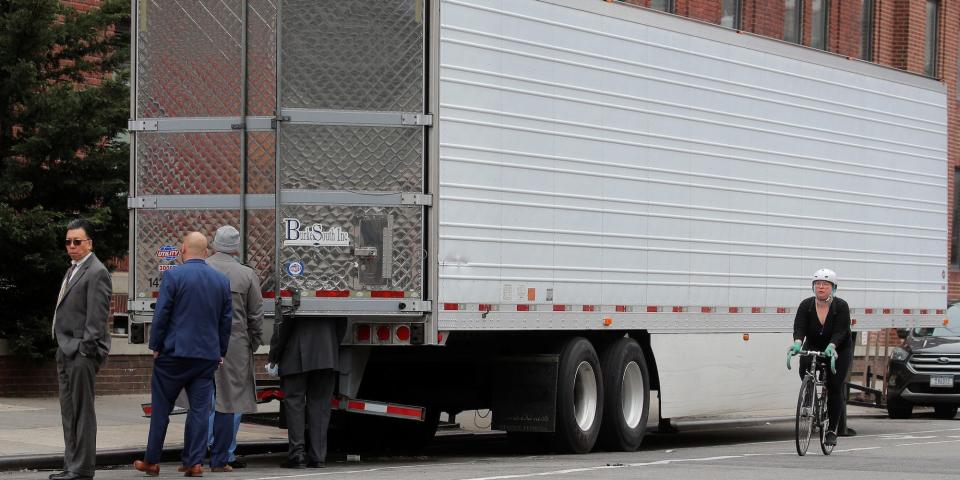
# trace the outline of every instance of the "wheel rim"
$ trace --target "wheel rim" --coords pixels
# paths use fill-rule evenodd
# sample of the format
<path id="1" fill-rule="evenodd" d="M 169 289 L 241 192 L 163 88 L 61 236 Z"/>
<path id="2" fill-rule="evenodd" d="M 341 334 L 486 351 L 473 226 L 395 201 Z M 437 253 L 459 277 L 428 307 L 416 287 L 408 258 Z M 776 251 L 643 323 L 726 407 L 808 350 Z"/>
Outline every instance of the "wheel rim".
<path id="1" fill-rule="evenodd" d="M 598 404 L 598 393 L 597 382 L 594 370 L 588 361 L 582 361 L 577 368 L 574 383 L 574 410 L 576 422 L 582 431 L 588 431 L 592 426 L 596 418 L 596 412 Z"/>
<path id="2" fill-rule="evenodd" d="M 631 361 L 625 367 L 623 373 L 621 393 L 621 406 L 623 419 L 628 428 L 634 429 L 638 426 L 642 418 L 646 399 L 644 398 L 643 377 L 642 372 L 639 366 L 636 362 Z"/>

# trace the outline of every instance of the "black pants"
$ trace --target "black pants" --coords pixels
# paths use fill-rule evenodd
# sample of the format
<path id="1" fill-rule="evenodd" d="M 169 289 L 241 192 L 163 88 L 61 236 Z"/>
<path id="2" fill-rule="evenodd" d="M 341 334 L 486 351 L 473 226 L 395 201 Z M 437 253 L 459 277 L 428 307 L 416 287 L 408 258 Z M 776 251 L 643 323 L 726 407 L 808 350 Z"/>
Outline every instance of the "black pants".
<path id="1" fill-rule="evenodd" d="M 288 432 L 288 459 L 303 459 L 315 462 L 325 462 L 327 450 L 327 431 L 329 423 L 332 397 L 335 385 L 336 373 L 331 369 L 325 369 L 281 376 L 281 387 L 285 395 L 283 401 Z M 304 436 L 305 425 L 309 428 L 310 438 L 305 453 Z"/>
<path id="2" fill-rule="evenodd" d="M 61 413 L 65 447 L 64 460 L 64 470 L 89 477 L 95 475 L 97 423 L 94 405 L 95 393 L 95 379 L 100 363 L 92 358 L 83 356 L 78 353 L 69 359 L 58 347 L 56 355 Z"/>
<path id="3" fill-rule="evenodd" d="M 835 374 L 830 371 L 829 360 L 825 360 L 826 366 L 825 371 L 825 381 L 828 393 L 828 404 L 829 430 L 836 432 L 841 414 L 844 410 L 846 401 L 844 384 L 852 362 L 853 354 L 853 347 L 837 351 L 836 370 Z M 799 372 L 801 380 L 811 364 L 812 357 L 801 357 L 799 364 Z"/>

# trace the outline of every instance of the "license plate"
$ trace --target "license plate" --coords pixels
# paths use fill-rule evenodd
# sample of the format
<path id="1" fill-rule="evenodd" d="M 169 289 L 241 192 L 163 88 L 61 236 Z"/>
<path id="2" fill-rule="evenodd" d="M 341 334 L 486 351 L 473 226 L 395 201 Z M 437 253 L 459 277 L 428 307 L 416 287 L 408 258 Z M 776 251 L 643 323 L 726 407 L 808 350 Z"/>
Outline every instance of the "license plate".
<path id="1" fill-rule="evenodd" d="M 935 376 L 930 376 L 930 387 L 941 387 L 952 388 L 954 383 L 954 379 L 952 375 L 939 375 Z"/>

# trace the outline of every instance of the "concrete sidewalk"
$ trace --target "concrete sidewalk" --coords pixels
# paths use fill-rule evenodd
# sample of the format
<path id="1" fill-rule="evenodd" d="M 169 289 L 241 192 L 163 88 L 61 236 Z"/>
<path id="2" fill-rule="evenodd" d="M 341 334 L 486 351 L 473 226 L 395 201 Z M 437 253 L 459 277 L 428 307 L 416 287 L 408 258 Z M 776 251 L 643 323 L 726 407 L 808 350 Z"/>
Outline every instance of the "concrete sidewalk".
<path id="1" fill-rule="evenodd" d="M 64 446 L 58 398 L 0 398 L 0 471 L 27 468 L 56 468 L 62 464 Z M 142 416 L 141 404 L 150 402 L 150 394 L 98 396 L 96 400 L 96 408 L 98 425 L 97 440 L 98 464 L 125 463 L 130 456 L 142 457 L 146 444 L 149 427 L 149 419 Z M 249 450 L 252 445 L 285 448 L 287 440 L 286 431 L 270 426 L 243 423 L 238 434 L 238 450 Z M 174 456 L 181 449 L 186 415 L 172 415 L 170 421 L 165 446 L 165 455 Z M 280 404 L 275 401 L 259 406 L 259 412 L 277 412 Z M 266 451 L 261 447 L 256 451 Z"/>

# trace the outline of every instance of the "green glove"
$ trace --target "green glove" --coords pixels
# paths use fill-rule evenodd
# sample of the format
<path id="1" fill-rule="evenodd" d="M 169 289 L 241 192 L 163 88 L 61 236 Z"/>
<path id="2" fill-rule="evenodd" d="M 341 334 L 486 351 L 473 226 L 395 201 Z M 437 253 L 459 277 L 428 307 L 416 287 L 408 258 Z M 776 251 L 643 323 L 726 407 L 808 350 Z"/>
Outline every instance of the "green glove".
<path id="1" fill-rule="evenodd" d="M 824 354 L 828 356 L 830 359 L 831 368 L 831 372 L 835 374 L 836 372 L 836 365 L 837 353 L 834 344 L 830 343 L 824 351 Z"/>
<path id="2" fill-rule="evenodd" d="M 792 356 L 800 352 L 802 346 L 802 342 L 798 340 L 794 340 L 796 341 L 788 348 L 788 353 L 786 359 L 787 369 L 790 370 L 791 366 L 790 362 Z"/>

